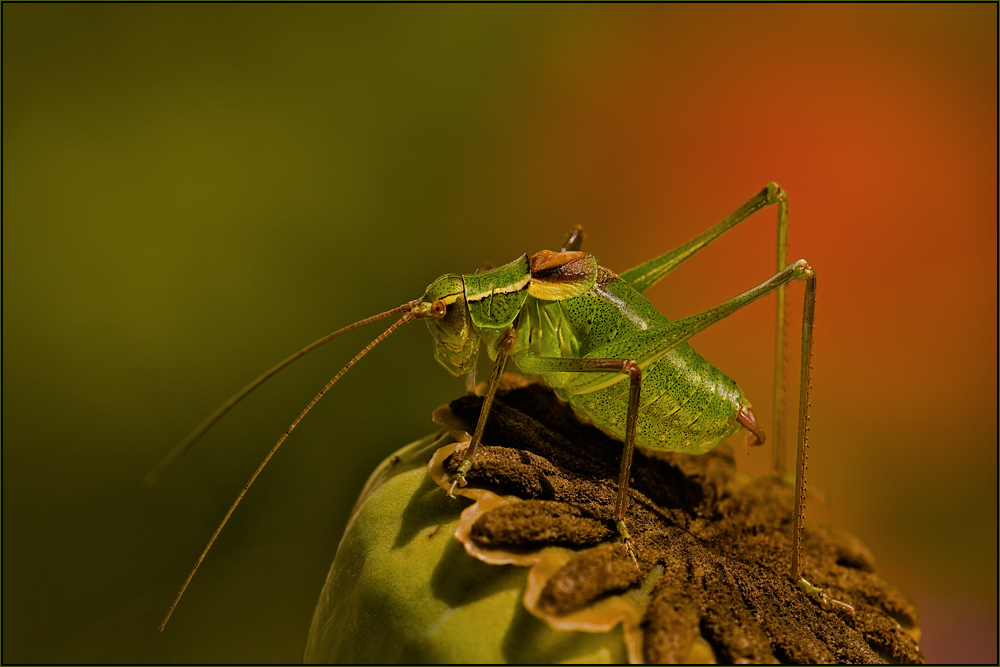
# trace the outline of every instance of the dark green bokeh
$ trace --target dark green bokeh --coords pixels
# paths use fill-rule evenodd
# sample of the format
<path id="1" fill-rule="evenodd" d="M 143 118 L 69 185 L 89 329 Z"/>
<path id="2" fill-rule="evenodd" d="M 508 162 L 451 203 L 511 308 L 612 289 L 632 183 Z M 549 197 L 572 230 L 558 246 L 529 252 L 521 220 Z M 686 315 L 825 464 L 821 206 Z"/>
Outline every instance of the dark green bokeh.
<path id="1" fill-rule="evenodd" d="M 793 256 L 805 255 L 821 273 L 817 353 L 814 479 L 840 502 L 826 517 L 871 541 L 888 578 L 969 637 L 937 644 L 958 651 L 981 640 L 965 627 L 995 627 L 996 587 L 996 253 L 996 6 L 895 9 L 656 7 L 257 5 L 3 5 L 3 10 L 3 658 L 5 662 L 286 662 L 300 660 L 312 610 L 354 498 L 378 460 L 431 430 L 430 411 L 464 387 L 436 366 L 423 324 L 402 330 L 361 362 L 297 430 L 229 523 L 164 635 L 155 629 L 201 548 L 260 459 L 311 396 L 384 326 L 353 333 L 284 372 L 223 422 L 152 491 L 140 486 L 144 473 L 208 412 L 272 363 L 335 328 L 417 297 L 434 278 L 558 245 L 572 225 L 583 224 L 601 263 L 621 271 L 694 236 L 773 178 L 793 193 Z M 762 224 L 720 241 L 710 257 L 658 292 L 654 302 L 672 317 L 697 312 L 764 278 L 772 243 Z M 964 376 L 926 381 L 922 402 L 884 408 L 863 391 L 872 358 L 890 359 L 901 331 L 944 351 Z M 755 396 L 766 396 L 770 365 L 769 310 L 740 316 L 696 346 Z M 985 325 L 910 328 L 932 294 L 942 314 L 951 296 L 933 291 L 950 275 L 965 275 Z M 883 132 L 877 113 L 918 136 L 912 146 L 993 146 L 991 155 L 928 161 L 853 140 Z M 862 251 L 893 261 L 894 283 L 913 289 L 876 294 Z M 909 58 L 928 104 L 911 104 L 890 64 Z M 959 173 L 961 193 L 904 180 L 915 162 L 925 174 Z M 900 179 L 859 189 L 856 169 L 869 163 Z M 930 124 L 891 112 L 953 109 L 955 121 Z M 915 385 L 903 371 L 878 379 L 888 400 Z M 864 320 L 861 293 L 892 319 Z M 943 225 L 970 247 L 955 250 L 933 232 Z M 930 660 L 973 659 L 979 654 L 925 650 Z M 857 199 L 877 189 L 892 217 Z M 830 381 L 843 368 L 857 373 L 856 388 Z M 737 109 L 746 126 L 719 121 L 719 109 Z M 869 358 L 850 335 L 864 328 Z M 920 218 L 895 212 L 918 200 Z M 843 240 L 853 220 L 866 237 Z M 808 97 L 816 80 L 826 87 L 820 100 Z M 930 362 L 909 354 L 896 368 Z M 854 347 L 836 355 L 841 337 Z M 784 75 L 789 93 L 773 92 Z M 905 219 L 905 236 L 890 225 Z"/>
<path id="2" fill-rule="evenodd" d="M 195 556 L 246 477 L 295 414 L 335 370 L 385 326 L 372 325 L 284 374 L 238 410 L 151 492 L 141 487 L 140 478 L 187 429 L 262 368 L 334 328 L 417 297 L 434 277 L 449 270 L 474 271 L 486 257 L 507 258 L 548 240 L 488 210 L 470 227 L 457 210 L 470 167 L 489 170 L 508 159 L 502 134 L 484 136 L 478 129 L 496 113 L 498 79 L 522 79 L 530 69 L 532 30 L 511 31 L 521 19 L 502 9 L 325 6 L 4 6 L 4 660 L 59 662 L 283 662 L 300 658 L 313 606 L 353 498 L 376 463 L 401 444 L 432 430 L 428 412 L 461 390 L 463 384 L 436 369 L 422 324 L 399 334 L 363 362 L 302 426 L 238 512 L 163 636 L 155 628 Z"/>

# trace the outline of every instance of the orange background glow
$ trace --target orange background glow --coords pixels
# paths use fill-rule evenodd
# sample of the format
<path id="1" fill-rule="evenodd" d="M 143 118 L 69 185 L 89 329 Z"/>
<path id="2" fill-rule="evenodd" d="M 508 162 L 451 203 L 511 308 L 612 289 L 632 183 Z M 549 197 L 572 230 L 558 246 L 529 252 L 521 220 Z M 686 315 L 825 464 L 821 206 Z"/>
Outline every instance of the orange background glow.
<path id="1" fill-rule="evenodd" d="M 557 246 L 574 224 L 585 226 L 585 249 L 619 272 L 691 239 L 773 180 L 790 193 L 790 260 L 806 257 L 819 276 L 809 479 L 830 498 L 826 507 L 811 503 L 808 520 L 840 524 L 873 547 L 883 576 L 915 599 L 922 616 L 923 648 L 930 662 L 996 661 L 997 630 L 997 5 L 373 5 L 3 5 L 4 660 L 15 662 L 288 662 L 300 659 L 313 606 L 352 504 L 370 470 L 395 449 L 432 431 L 429 413 L 464 387 L 434 364 L 423 327 L 400 331 L 361 362 L 303 423 L 237 512 L 163 636 L 154 629 L 195 557 L 253 468 L 302 406 L 376 331 L 354 333 L 283 373 L 224 421 L 155 490 L 138 482 L 167 449 L 229 395 L 277 360 L 327 332 L 419 296 L 435 277 Z M 774 272 L 774 212 L 767 209 L 707 248 L 648 293 L 670 319 L 699 312 L 763 281 Z M 764 300 L 693 339 L 695 349 L 740 383 L 769 429 L 774 300 Z M 790 336 L 795 341 L 802 288 L 792 286 Z M 739 465 L 767 473 L 768 452 L 756 452 Z"/>

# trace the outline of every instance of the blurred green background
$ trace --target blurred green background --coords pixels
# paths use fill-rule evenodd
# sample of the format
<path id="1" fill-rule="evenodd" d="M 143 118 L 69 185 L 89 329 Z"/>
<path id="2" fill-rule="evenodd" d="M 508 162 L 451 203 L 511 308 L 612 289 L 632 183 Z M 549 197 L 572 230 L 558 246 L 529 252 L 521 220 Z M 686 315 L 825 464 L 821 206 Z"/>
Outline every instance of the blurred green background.
<path id="1" fill-rule="evenodd" d="M 272 363 L 335 328 L 417 297 L 433 278 L 557 246 L 575 223 L 585 225 L 588 249 L 612 270 L 623 270 L 690 239 L 774 179 L 791 194 L 791 258 L 807 257 L 819 275 L 810 479 L 832 498 L 828 508 L 809 507 L 809 519 L 840 523 L 873 546 L 883 575 L 914 598 L 922 613 L 925 655 L 933 662 L 996 661 L 997 594 L 997 10 L 996 5 L 840 6 L 639 6 L 75 5 L 3 4 L 3 660 L 7 662 L 284 662 L 300 660 L 313 607 L 352 503 L 371 469 L 394 449 L 431 431 L 430 411 L 463 389 L 433 361 L 423 325 L 401 330 L 359 364 L 297 430 L 235 514 L 164 634 L 156 626 L 202 546 L 257 463 L 309 397 L 384 326 L 353 333 L 280 375 L 226 419 L 152 491 L 140 479 L 168 449 L 222 401 Z M 773 271 L 773 211 L 724 237 L 649 294 L 668 318 L 699 312 L 763 280 Z M 773 302 L 748 309 L 694 340 L 695 348 L 742 384 L 768 428 Z M 764 473 L 769 455 L 757 451 L 740 465 Z"/>

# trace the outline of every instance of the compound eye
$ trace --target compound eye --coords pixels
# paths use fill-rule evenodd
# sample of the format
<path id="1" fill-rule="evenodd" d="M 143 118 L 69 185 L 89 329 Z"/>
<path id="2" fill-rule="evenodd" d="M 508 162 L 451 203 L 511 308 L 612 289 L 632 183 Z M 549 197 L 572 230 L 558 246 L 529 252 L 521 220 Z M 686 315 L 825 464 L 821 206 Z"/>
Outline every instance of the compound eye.
<path id="1" fill-rule="evenodd" d="M 439 319 L 444 317 L 446 313 L 447 309 L 445 303 L 441 300 L 435 300 L 431 306 L 431 315 L 434 317 Z"/>

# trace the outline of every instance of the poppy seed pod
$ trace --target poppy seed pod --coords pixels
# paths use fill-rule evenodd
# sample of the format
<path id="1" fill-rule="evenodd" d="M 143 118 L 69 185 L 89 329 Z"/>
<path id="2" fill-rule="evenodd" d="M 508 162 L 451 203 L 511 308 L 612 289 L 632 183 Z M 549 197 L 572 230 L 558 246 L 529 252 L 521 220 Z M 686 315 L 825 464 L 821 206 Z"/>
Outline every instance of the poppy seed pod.
<path id="1" fill-rule="evenodd" d="M 638 562 L 622 555 L 614 517 L 619 442 L 580 420 L 544 386 L 508 382 L 495 401 L 480 449 L 456 501 L 445 494 L 482 403 L 481 396 L 466 395 L 434 414 L 444 431 L 411 444 L 386 460 L 373 474 L 356 505 L 315 611 L 305 655 L 306 662 L 880 662 L 922 662 L 916 609 L 908 598 L 875 574 L 875 558 L 861 541 L 837 527 L 807 524 L 803 544 L 804 573 L 818 588 L 803 591 L 789 575 L 793 489 L 780 479 L 738 473 L 728 444 L 701 455 L 636 452 L 631 487 L 629 518 Z"/>

